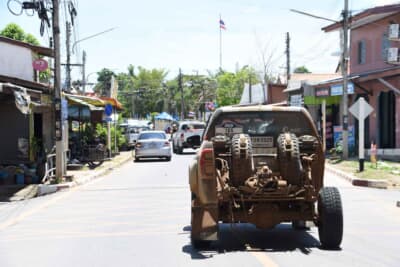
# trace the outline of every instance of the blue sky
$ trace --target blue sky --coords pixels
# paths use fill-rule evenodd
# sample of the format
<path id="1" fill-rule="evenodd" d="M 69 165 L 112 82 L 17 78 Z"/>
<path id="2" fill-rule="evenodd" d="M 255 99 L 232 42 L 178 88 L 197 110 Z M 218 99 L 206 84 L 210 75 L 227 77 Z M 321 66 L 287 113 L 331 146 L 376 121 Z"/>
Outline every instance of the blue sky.
<path id="1" fill-rule="evenodd" d="M 247 0 L 206 0 L 200 1 L 186 0 L 108 1 L 104 0 L 90 1 L 74 0 L 78 13 L 78 19 L 75 27 L 73 41 L 78 40 L 113 27 L 117 27 L 112 31 L 91 39 L 80 42 L 72 60 L 76 62 L 80 61 L 82 49 L 87 52 L 87 75 L 104 67 L 124 72 L 129 64 L 151 68 L 164 68 L 169 70 L 171 77 L 177 74 L 179 67 L 186 73 L 213 71 L 219 68 L 219 13 L 228 29 L 222 33 L 222 45 L 223 69 L 234 71 L 237 66 L 250 65 L 261 71 L 260 52 L 264 46 L 267 55 L 272 55 L 272 68 L 274 73 L 284 73 L 285 59 L 284 53 L 286 31 L 291 35 L 291 68 L 304 65 L 314 73 L 326 73 L 334 71 L 338 61 L 337 57 L 330 55 L 339 49 L 339 33 L 323 33 L 320 29 L 330 23 L 291 12 L 288 9 L 296 9 L 333 19 L 339 19 L 344 0 L 310 0 L 306 1 L 288 0 L 275 1 Z M 26 31 L 39 37 L 39 20 L 36 15 L 32 17 L 25 14 L 14 16 L 8 11 L 7 4 L 8 0 L 0 0 L 0 29 L 10 22 L 16 22 Z M 349 0 L 349 7 L 355 12 L 378 5 L 394 3 L 399 1 L 381 0 Z M 46 33 L 40 40 L 43 45 L 48 45 L 48 38 Z M 65 23 L 64 5 L 61 5 L 61 22 Z M 73 74 L 75 79 L 80 79 L 80 70 L 76 69 Z M 95 80 L 96 74 L 90 76 L 91 81 Z M 65 58 L 65 46 L 61 53 Z M 62 27 L 63 40 L 65 31 Z"/>

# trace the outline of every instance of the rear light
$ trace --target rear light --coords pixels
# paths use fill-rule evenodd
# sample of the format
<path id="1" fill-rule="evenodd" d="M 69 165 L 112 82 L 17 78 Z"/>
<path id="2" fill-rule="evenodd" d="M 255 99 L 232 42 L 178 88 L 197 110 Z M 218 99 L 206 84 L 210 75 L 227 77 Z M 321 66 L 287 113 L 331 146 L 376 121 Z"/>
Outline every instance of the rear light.
<path id="1" fill-rule="evenodd" d="M 214 170 L 214 166 L 213 149 L 211 148 L 206 148 L 202 150 L 200 154 L 200 169 L 202 178 L 209 178 L 213 179 Z"/>
<path id="2" fill-rule="evenodd" d="M 141 148 L 142 146 L 142 144 L 137 142 L 135 146 L 137 148 Z"/>
<path id="3" fill-rule="evenodd" d="M 181 139 L 184 139 L 184 133 L 181 133 L 180 136 Z"/>
<path id="4" fill-rule="evenodd" d="M 164 147 L 169 147 L 170 146 L 170 142 L 166 141 L 164 144 Z"/>

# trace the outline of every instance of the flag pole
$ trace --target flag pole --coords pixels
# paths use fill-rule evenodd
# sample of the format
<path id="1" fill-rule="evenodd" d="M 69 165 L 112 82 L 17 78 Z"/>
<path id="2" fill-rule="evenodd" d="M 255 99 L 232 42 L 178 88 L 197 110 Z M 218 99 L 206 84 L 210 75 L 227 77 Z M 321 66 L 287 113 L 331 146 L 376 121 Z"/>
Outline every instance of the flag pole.
<path id="1" fill-rule="evenodd" d="M 222 32 L 221 21 L 222 17 L 221 19 L 221 14 L 219 15 L 220 19 L 219 22 L 220 38 L 220 71 L 222 71 Z"/>

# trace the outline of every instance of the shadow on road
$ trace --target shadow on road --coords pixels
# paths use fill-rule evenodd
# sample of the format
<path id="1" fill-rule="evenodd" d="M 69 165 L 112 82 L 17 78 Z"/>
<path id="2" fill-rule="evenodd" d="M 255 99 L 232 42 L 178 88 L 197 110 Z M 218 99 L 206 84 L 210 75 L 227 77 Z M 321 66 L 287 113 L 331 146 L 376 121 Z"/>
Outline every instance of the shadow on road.
<path id="1" fill-rule="evenodd" d="M 182 247 L 182 251 L 191 255 L 192 259 L 205 259 L 217 254 L 241 251 L 250 251 L 281 252 L 288 252 L 298 250 L 306 255 L 310 254 L 313 248 L 320 248 L 320 242 L 316 239 L 306 230 L 301 231 L 297 230 L 293 230 L 290 224 L 281 224 L 272 229 L 266 230 L 260 230 L 250 224 L 241 224 L 232 226 L 229 224 L 219 224 L 219 240 L 211 243 L 211 244 L 208 248 L 200 250 L 195 249 L 190 243 Z M 182 230 L 191 232 L 190 226 L 185 226 Z"/>
<path id="2" fill-rule="evenodd" d="M 180 154 L 176 154 L 177 156 L 184 155 L 195 155 L 196 153 L 196 151 L 189 151 L 185 152 L 185 151 Z"/>
<path id="3" fill-rule="evenodd" d="M 170 162 L 168 161 L 164 158 L 144 158 L 137 161 L 137 160 L 132 161 L 135 163 L 147 163 L 162 162 Z"/>

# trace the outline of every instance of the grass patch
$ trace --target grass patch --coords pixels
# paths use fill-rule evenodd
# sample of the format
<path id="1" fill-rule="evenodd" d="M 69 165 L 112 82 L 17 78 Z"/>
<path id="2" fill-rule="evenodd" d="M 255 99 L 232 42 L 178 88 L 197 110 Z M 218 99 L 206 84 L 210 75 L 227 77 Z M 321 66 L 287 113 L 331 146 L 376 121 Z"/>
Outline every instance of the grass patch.
<path id="1" fill-rule="evenodd" d="M 359 163 L 358 159 L 340 160 L 342 159 L 330 159 L 326 161 L 335 167 L 345 172 L 353 175 L 359 178 L 368 179 L 386 179 L 396 184 L 400 184 L 400 163 L 396 162 L 384 161 L 378 161 L 377 164 L 374 164 L 369 161 L 364 162 L 364 172 L 359 172 Z"/>

